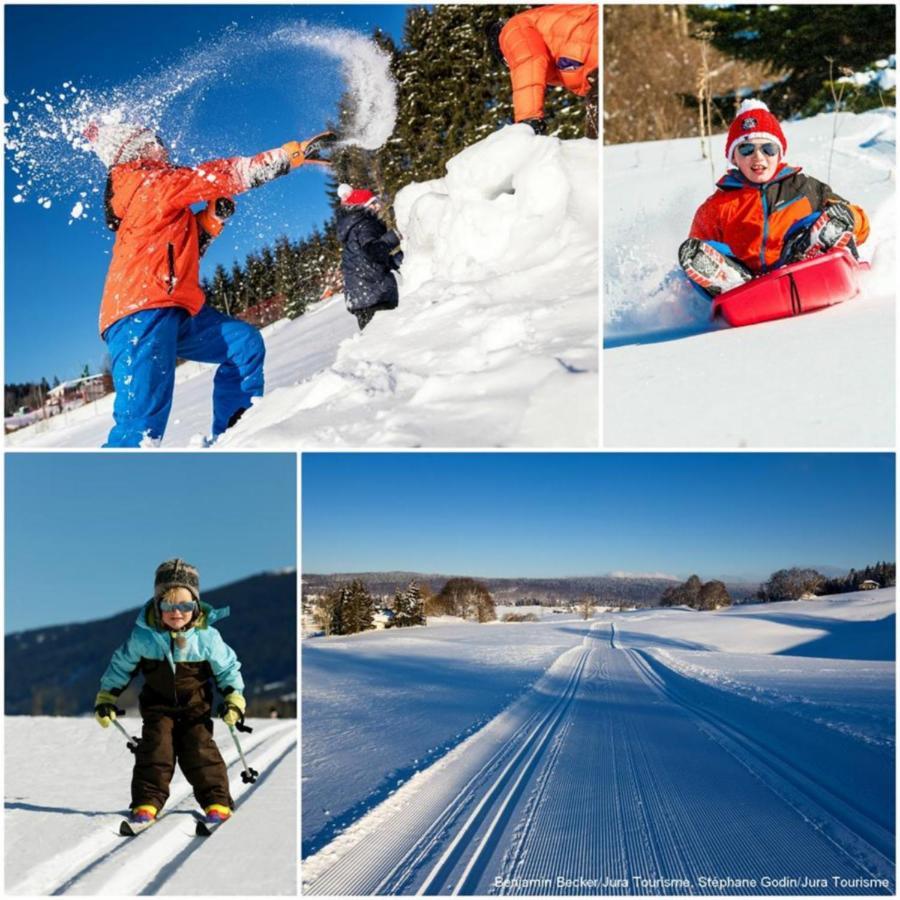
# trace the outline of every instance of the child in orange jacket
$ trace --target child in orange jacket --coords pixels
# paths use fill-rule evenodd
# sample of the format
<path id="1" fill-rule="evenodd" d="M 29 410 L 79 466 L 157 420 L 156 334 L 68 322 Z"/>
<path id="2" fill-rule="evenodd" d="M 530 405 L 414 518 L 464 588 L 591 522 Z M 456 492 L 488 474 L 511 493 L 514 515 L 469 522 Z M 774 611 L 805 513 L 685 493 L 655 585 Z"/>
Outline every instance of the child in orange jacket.
<path id="1" fill-rule="evenodd" d="M 214 381 L 212 437 L 217 437 L 235 422 L 263 391 L 264 343 L 254 327 L 207 307 L 199 278 L 199 258 L 228 215 L 231 196 L 256 188 L 306 163 L 307 142 L 290 141 L 283 146 L 254 156 L 212 160 L 192 167 L 174 166 L 161 139 L 149 128 L 126 123 L 92 123 L 83 134 L 109 170 L 105 198 L 106 223 L 116 236 L 101 304 L 99 330 L 108 347 L 115 390 L 114 423 L 105 447 L 137 447 L 147 440 L 156 444 L 162 439 L 172 404 L 176 358 L 219 364 Z M 207 201 L 208 207 L 195 216 L 192 204 Z"/>
<path id="2" fill-rule="evenodd" d="M 703 203 L 694 216 L 689 238 L 679 248 L 679 262 L 689 279 L 707 295 L 715 296 L 783 265 L 812 258 L 835 248 L 846 247 L 856 254 L 856 245 L 865 242 L 869 233 L 868 219 L 862 208 L 850 204 L 825 184 L 782 161 L 788 144 L 779 122 L 764 103 L 757 100 L 744 100 L 728 132 L 725 155 L 734 166 L 717 184 L 717 191 Z"/>
<path id="3" fill-rule="evenodd" d="M 536 133 L 544 133 L 544 97 L 548 85 L 558 85 L 586 99 L 587 111 L 586 136 L 597 138 L 596 94 L 599 52 L 598 37 L 598 7 L 590 4 L 558 4 L 531 9 L 517 14 L 504 23 L 498 22 L 488 29 L 488 38 L 495 57 L 509 65 L 515 122 L 527 122 Z"/>

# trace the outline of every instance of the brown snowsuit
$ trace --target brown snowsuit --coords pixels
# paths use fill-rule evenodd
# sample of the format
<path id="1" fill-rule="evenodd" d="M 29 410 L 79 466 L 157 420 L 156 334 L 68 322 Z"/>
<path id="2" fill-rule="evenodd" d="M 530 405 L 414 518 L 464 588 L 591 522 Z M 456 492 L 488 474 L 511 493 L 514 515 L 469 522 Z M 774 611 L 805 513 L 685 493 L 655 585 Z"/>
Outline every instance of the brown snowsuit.
<path id="1" fill-rule="evenodd" d="M 131 807 L 149 804 L 161 809 L 168 799 L 170 782 L 177 762 L 192 787 L 201 807 L 217 804 L 233 808 L 226 767 L 213 736 L 212 708 L 214 680 L 223 695 L 243 690 L 240 665 L 233 650 L 225 644 L 218 632 L 210 623 L 228 614 L 228 609 L 214 609 L 201 602 L 199 615 L 188 630 L 178 634 L 169 631 L 162 625 L 154 601 L 150 601 L 143 609 L 127 642 L 117 650 L 101 680 L 101 688 L 117 696 L 139 671 L 145 678 L 139 697 L 140 712 L 143 719 L 142 737 L 136 752 L 131 788 Z"/>

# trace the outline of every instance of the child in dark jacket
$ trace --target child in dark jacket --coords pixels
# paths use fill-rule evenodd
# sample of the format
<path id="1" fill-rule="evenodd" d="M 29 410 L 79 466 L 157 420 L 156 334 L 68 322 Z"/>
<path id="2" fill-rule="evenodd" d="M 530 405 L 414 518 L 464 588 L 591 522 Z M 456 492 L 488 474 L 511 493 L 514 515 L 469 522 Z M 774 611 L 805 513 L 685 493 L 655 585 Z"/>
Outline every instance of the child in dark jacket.
<path id="1" fill-rule="evenodd" d="M 679 248 L 679 263 L 693 283 L 709 295 L 718 295 L 783 265 L 812 258 L 835 248 L 846 248 L 856 254 L 856 245 L 865 242 L 870 231 L 867 216 L 861 208 L 850 204 L 825 184 L 782 161 L 788 144 L 778 120 L 760 100 L 744 100 L 727 134 L 726 157 L 735 166 L 718 182 L 716 193 L 707 199 L 695 213 L 689 237 Z"/>
<path id="2" fill-rule="evenodd" d="M 212 679 L 225 699 L 223 719 L 230 727 L 242 720 L 246 705 L 239 660 L 212 624 L 228 615 L 228 608 L 216 610 L 200 601 L 198 570 L 179 558 L 163 562 L 155 572 L 154 596 L 141 611 L 129 638 L 114 654 L 101 680 L 95 703 L 95 717 L 104 729 L 115 719 L 118 698 L 139 671 L 145 676 L 138 703 L 143 721 L 142 736 L 137 747 L 131 787 L 131 824 L 144 825 L 152 822 L 166 802 L 176 761 L 187 779 L 210 823 L 230 817 L 233 807 L 225 763 L 213 739 L 212 706 Z"/>
<path id="3" fill-rule="evenodd" d="M 403 257 L 402 251 L 393 252 L 401 245 L 399 236 L 382 223 L 377 214 L 380 209 L 378 198 L 370 191 L 363 189 L 354 189 L 342 183 L 337 190 L 342 205 L 337 214 L 337 233 L 342 245 L 342 268 L 345 302 L 348 310 L 356 316 L 361 331 L 370 322 L 376 311 L 396 308 L 398 304 L 398 284 L 392 273 L 400 268 Z"/>

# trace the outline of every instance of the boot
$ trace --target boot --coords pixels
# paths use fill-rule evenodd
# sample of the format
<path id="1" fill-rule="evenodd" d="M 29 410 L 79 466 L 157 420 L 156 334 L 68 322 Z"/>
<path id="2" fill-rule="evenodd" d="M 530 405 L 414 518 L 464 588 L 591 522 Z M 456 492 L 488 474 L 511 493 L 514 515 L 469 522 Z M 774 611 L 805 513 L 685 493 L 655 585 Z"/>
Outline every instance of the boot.
<path id="1" fill-rule="evenodd" d="M 738 261 L 724 255 L 707 243 L 695 238 L 688 238 L 679 249 L 679 262 L 688 277 L 713 297 L 750 281 L 753 276 L 750 270 Z"/>

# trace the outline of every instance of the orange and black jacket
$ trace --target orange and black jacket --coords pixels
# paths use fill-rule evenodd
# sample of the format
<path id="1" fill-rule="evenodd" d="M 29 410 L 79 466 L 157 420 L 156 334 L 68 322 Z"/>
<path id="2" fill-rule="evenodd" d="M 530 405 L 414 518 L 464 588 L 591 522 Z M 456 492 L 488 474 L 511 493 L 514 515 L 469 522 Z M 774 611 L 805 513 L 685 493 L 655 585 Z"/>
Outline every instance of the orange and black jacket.
<path id="1" fill-rule="evenodd" d="M 110 170 L 106 194 L 106 222 L 116 235 L 101 305 L 99 327 L 101 335 L 114 323 L 125 316 L 147 309 L 165 307 L 182 307 L 194 316 L 204 304 L 204 297 L 199 281 L 200 236 L 203 225 L 191 210 L 191 204 L 233 196 L 259 186 L 290 171 L 290 158 L 285 150 L 279 148 L 253 156 L 214 160 L 192 167 L 176 167 L 161 161 L 141 159 L 118 165 Z"/>
<path id="2" fill-rule="evenodd" d="M 781 163 L 773 179 L 762 185 L 754 184 L 746 180 L 737 169 L 730 170 L 717 184 L 718 190 L 702 204 L 695 214 L 689 236 L 715 244 L 743 263 L 754 273 L 761 274 L 783 263 L 782 255 L 785 239 L 799 229 L 812 223 L 826 206 L 833 203 L 843 203 L 851 209 L 854 219 L 854 236 L 857 244 L 863 243 L 869 235 L 869 219 L 860 207 L 850 204 L 834 192 L 828 185 L 802 173 L 800 168 Z"/>
<path id="3" fill-rule="evenodd" d="M 513 93 L 515 122 L 544 117 L 544 93 L 548 85 L 561 85 L 579 96 L 585 96 L 591 88 L 589 77 L 598 67 L 598 6 L 585 4 L 545 6 L 525 11 L 510 18 L 500 33 L 500 48 L 509 66 Z"/>

